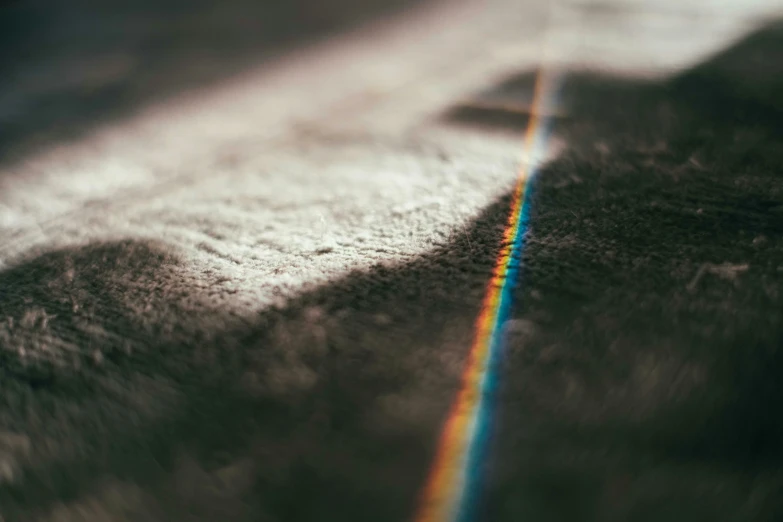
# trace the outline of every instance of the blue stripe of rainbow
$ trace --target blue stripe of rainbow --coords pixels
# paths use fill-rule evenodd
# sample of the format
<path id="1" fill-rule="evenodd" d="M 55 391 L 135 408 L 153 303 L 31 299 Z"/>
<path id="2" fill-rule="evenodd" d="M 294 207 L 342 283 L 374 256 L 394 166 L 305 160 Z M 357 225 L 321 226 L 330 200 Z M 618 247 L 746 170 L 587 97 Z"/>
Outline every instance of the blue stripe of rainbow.
<path id="1" fill-rule="evenodd" d="M 494 398 L 498 377 L 498 365 L 503 352 L 503 326 L 510 314 L 513 290 L 516 285 L 521 267 L 521 259 L 529 217 L 530 182 L 535 175 L 549 142 L 552 102 L 557 89 L 555 79 L 541 71 L 537 74 L 531 113 L 524 140 L 524 159 L 515 188 L 503 243 L 477 322 L 475 338 L 469 354 L 460 389 L 444 426 L 431 470 L 415 520 L 417 522 L 473 522 L 479 507 L 496 404 Z"/>

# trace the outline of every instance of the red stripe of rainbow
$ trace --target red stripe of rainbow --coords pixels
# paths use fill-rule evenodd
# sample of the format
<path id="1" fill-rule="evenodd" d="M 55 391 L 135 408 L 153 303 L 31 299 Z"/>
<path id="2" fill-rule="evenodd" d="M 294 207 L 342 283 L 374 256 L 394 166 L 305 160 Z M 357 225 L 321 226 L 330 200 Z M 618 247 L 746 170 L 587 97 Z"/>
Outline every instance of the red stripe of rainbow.
<path id="1" fill-rule="evenodd" d="M 536 77 L 531 113 L 524 139 L 524 158 L 514 190 L 510 213 L 500 253 L 477 322 L 476 333 L 462 378 L 462 384 L 443 429 L 436 454 L 415 522 L 469 522 L 473 517 L 483 476 L 483 462 L 487 444 L 493 404 L 491 394 L 496 379 L 494 370 L 501 350 L 501 328 L 506 319 L 510 305 L 511 290 L 515 284 L 519 268 L 527 215 L 526 194 L 529 180 L 534 176 L 537 165 L 537 154 L 546 148 L 548 134 L 545 129 L 548 112 L 545 97 L 551 97 L 553 88 L 540 70 Z"/>

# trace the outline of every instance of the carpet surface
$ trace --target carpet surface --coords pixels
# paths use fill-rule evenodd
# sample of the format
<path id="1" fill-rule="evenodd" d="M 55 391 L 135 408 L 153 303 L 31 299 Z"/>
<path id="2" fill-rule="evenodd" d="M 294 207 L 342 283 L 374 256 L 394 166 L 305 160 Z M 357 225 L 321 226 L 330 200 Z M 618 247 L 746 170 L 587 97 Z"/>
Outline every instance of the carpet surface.
<path id="1" fill-rule="evenodd" d="M 283 1 L 263 7 L 202 2 L 188 10 L 131 4 L 103 9 L 17 1 L 4 8 L 7 38 L 20 52 L 1 61 L 11 80 L 0 94 L 0 521 L 197 521 L 414 520 L 469 353 L 504 240 L 518 174 L 533 161 L 522 145 L 535 107 L 535 81 L 546 71 L 560 78 L 547 119 L 552 131 L 536 174 L 526 185 L 525 229 L 519 277 L 509 289 L 510 313 L 498 327 L 503 345 L 492 402 L 492 436 L 476 472 L 482 479 L 475 521 L 775 521 L 783 518 L 783 191 L 783 13 L 774 2 L 600 2 L 444 1 L 420 4 L 397 2 L 353 18 L 312 14 L 308 25 Z M 286 27 L 296 25 L 317 40 L 302 40 Z M 355 13 L 358 3 L 346 0 L 334 11 Z"/>

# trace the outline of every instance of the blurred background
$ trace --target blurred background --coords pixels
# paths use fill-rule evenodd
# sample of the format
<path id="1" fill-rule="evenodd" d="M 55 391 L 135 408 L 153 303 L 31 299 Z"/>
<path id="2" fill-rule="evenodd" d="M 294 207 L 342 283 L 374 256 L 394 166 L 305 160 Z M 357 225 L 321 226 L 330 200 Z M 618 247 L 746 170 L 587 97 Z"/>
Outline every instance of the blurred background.
<path id="1" fill-rule="evenodd" d="M 93 124 L 122 117 L 147 104 L 196 87 L 203 88 L 308 45 L 316 45 L 337 34 L 391 18 L 417 18 L 424 4 L 465 5 L 465 1 L 445 0 L 262 0 L 130 2 L 126 1 L 4 0 L 0 9 L 0 146 L 0 155 L 5 161 L 39 143 L 66 138 L 72 139 Z M 532 19 L 547 15 L 536 24 L 539 31 L 545 24 L 561 43 L 559 55 L 547 59 L 568 57 L 579 66 L 589 61 L 605 68 L 626 68 L 632 62 L 635 69 L 660 65 L 652 61 L 677 61 L 678 55 L 687 56 L 737 36 L 738 32 L 777 13 L 777 5 L 771 0 L 736 2 L 723 0 L 648 2 L 633 0 L 594 2 L 521 0 L 486 4 L 485 10 L 503 9 Z M 651 60 L 645 33 L 655 32 L 656 57 Z M 496 45 L 491 34 L 486 34 L 488 57 Z M 529 42 L 537 38 L 531 34 L 517 36 Z M 588 58 L 585 47 L 592 50 Z"/>
<path id="2" fill-rule="evenodd" d="M 411 0 L 370 1 L 352 0 L 231 0 L 218 2 L 210 0 L 111 1 L 5 0 L 0 7 L 0 75 L 3 79 L 0 96 L 0 155 L 5 159 L 37 143 L 74 136 L 90 125 L 122 116 L 145 104 L 185 90 L 228 79 L 244 69 L 261 65 L 288 51 L 317 43 L 340 32 L 396 14 L 415 3 Z"/>

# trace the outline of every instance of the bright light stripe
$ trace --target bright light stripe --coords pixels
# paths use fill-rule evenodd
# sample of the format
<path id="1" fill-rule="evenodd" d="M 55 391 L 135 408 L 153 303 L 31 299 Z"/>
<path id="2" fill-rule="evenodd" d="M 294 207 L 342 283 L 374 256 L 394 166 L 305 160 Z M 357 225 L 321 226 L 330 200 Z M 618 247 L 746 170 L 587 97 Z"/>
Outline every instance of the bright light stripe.
<path id="1" fill-rule="evenodd" d="M 525 134 L 523 162 L 513 194 L 511 208 L 500 253 L 477 321 L 476 334 L 462 379 L 462 384 L 443 429 L 430 475 L 423 493 L 422 503 L 416 516 L 416 522 L 472 522 L 478 508 L 493 417 L 493 393 L 497 382 L 496 368 L 500 359 L 503 341 L 502 329 L 510 310 L 512 295 L 521 266 L 521 257 L 528 220 L 528 187 L 546 150 L 549 134 L 548 127 L 551 102 L 556 90 L 554 85 L 542 70 L 537 74 L 530 119 Z"/>

